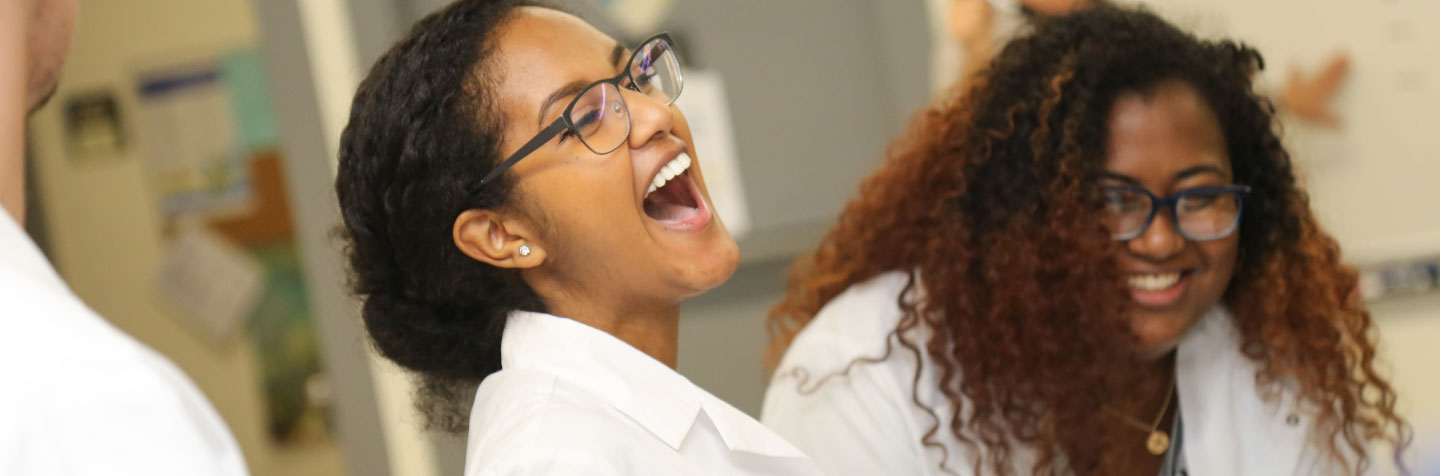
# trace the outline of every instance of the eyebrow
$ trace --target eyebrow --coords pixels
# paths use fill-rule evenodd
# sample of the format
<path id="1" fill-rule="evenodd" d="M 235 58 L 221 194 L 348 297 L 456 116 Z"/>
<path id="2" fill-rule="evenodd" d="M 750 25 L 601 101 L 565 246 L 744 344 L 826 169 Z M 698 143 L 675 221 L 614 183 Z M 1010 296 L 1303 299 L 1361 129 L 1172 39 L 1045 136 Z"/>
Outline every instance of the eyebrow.
<path id="1" fill-rule="evenodd" d="M 584 80 L 577 80 L 564 84 L 553 92 L 542 101 L 537 120 L 537 125 L 543 128 L 545 118 L 549 109 L 559 100 L 576 94 L 593 82 Z M 628 50 L 624 45 L 617 42 L 612 48 L 610 55 L 610 62 L 618 67 L 620 62 L 624 59 Z"/>
<path id="2" fill-rule="evenodd" d="M 585 80 L 574 80 L 563 85 L 550 94 L 542 103 L 537 119 L 537 123 L 540 127 L 544 127 L 543 121 L 547 115 L 547 112 L 554 103 L 561 99 L 573 96 L 590 84 L 592 82 Z"/>
<path id="3" fill-rule="evenodd" d="M 1212 165 L 1199 165 L 1182 170 L 1176 174 L 1176 180 L 1182 180 L 1197 175 L 1207 173 L 1211 173 L 1226 178 L 1230 177 L 1228 173 L 1219 167 Z"/>
<path id="4" fill-rule="evenodd" d="M 1224 177 L 1229 177 L 1228 173 L 1219 167 L 1212 165 L 1198 165 L 1182 170 L 1175 174 L 1175 180 L 1183 180 L 1198 175 L 1206 173 L 1210 173 Z M 1128 183 L 1134 185 L 1140 185 L 1140 181 L 1133 177 L 1115 172 L 1109 171 L 1103 172 L 1103 178 L 1116 180 Z"/>
<path id="5" fill-rule="evenodd" d="M 626 54 L 628 50 L 624 45 L 617 42 L 612 49 L 610 62 L 618 67 L 623 66 L 619 63 L 626 58 Z"/>

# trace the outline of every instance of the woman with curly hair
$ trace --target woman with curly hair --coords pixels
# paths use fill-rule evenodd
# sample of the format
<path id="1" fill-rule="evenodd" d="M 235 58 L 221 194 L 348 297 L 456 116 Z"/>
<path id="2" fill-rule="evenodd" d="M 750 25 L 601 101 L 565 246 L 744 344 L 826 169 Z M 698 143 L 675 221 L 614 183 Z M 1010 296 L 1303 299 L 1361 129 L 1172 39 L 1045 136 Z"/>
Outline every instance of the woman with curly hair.
<path id="1" fill-rule="evenodd" d="M 683 87 L 682 68 L 669 35 L 659 34 L 630 49 L 574 16 L 522 0 L 460 0 L 425 18 L 376 62 L 359 88 L 341 144 L 336 188 L 342 213 L 354 290 L 364 302 L 360 317 L 378 352 L 419 376 L 421 405 L 432 425 L 469 433 L 465 475 L 818 475 L 816 465 L 771 430 L 675 373 L 680 302 L 723 283 L 739 261 L 735 242 L 712 211 L 685 117 L 674 104 Z"/>
<path id="2" fill-rule="evenodd" d="M 1144 10 L 1099 7 L 1039 23 L 1034 30 L 1008 44 L 963 96 L 923 112 L 880 171 L 867 180 L 819 247 L 794 268 L 786 299 L 770 315 L 776 364 L 762 419 L 813 457 L 832 475 L 914 474 L 1259 475 L 1360 474 L 1374 467 L 1374 444 L 1389 442 L 1397 461 L 1410 431 L 1395 409 L 1396 392 L 1377 370 L 1375 328 L 1359 297 L 1356 273 L 1341 262 L 1339 245 L 1318 224 L 1275 129 L 1273 107 L 1253 91 L 1252 78 L 1263 65 L 1260 54 L 1240 43 L 1199 40 Z"/>

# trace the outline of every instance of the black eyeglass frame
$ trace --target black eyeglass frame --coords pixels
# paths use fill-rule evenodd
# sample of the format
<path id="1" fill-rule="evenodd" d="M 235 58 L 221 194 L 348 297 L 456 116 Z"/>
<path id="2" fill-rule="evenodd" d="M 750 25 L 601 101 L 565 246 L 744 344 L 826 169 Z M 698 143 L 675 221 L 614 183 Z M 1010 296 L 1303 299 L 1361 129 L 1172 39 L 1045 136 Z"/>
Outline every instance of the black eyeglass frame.
<path id="1" fill-rule="evenodd" d="M 1113 233 L 1112 238 L 1117 241 L 1128 241 L 1142 236 L 1152 223 L 1161 208 L 1171 209 L 1171 216 L 1176 232 L 1189 241 L 1209 241 L 1228 237 L 1236 231 L 1243 216 L 1245 199 L 1251 191 L 1251 187 L 1244 185 L 1206 186 L 1182 190 L 1169 197 L 1158 197 L 1143 187 L 1128 185 L 1124 186 L 1110 186 L 1104 187 L 1105 192 L 1118 191 L 1139 193 L 1149 197 L 1151 205 L 1147 218 L 1136 231 L 1124 234 Z M 1234 221 L 1227 229 L 1210 237 L 1195 237 L 1186 232 L 1179 222 L 1178 209 L 1179 201 L 1190 196 L 1205 194 L 1235 194 L 1237 210 Z"/>
<path id="2" fill-rule="evenodd" d="M 562 132 L 569 130 L 574 132 L 577 138 L 591 151 L 603 155 L 613 152 L 623 145 L 624 141 L 607 151 L 597 151 L 586 143 L 570 117 L 578 101 L 593 88 L 605 84 L 614 85 L 617 90 L 628 89 L 645 94 L 639 90 L 631 73 L 636 60 L 642 52 L 646 52 L 646 46 L 656 41 L 662 41 L 668 46 L 667 52 L 674 55 L 678 66 L 680 62 L 679 54 L 675 51 L 673 39 L 667 32 L 661 32 L 641 42 L 625 64 L 624 71 L 613 77 L 596 81 L 588 85 L 572 98 L 559 117 L 536 135 L 479 181 L 472 189 L 472 193 L 506 172 L 519 161 L 540 148 Z M 676 93 L 665 105 L 670 106 L 684 89 L 683 68 L 676 71 L 679 80 Z M 619 100 L 628 117 L 628 106 L 621 95 Z M 629 85 L 623 89 L 619 82 L 629 78 Z M 627 117 L 627 132 L 631 126 Z"/>

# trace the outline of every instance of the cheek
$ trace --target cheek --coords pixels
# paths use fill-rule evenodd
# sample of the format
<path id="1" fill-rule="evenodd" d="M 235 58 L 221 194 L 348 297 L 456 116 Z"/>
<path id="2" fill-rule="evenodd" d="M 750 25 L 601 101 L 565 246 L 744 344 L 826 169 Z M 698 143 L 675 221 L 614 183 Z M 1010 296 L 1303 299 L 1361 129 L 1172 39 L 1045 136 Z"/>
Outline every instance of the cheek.
<path id="1" fill-rule="evenodd" d="M 1199 248 L 1209 266 L 1209 284 L 1214 287 L 1213 294 L 1219 294 L 1224 292 L 1233 276 L 1238 254 L 1238 233 L 1221 240 L 1217 240 L 1201 243 Z"/>
<path id="2" fill-rule="evenodd" d="M 601 243 L 618 239 L 634 239 L 625 235 L 624 230 L 632 227 L 626 225 L 636 222 L 637 213 L 633 191 L 633 180 L 628 175 L 628 169 L 586 162 L 584 157 L 569 163 L 539 171 L 521 181 L 521 191 L 548 219 L 551 236 L 546 238 L 567 242 L 572 245 L 584 247 L 584 243 Z"/>

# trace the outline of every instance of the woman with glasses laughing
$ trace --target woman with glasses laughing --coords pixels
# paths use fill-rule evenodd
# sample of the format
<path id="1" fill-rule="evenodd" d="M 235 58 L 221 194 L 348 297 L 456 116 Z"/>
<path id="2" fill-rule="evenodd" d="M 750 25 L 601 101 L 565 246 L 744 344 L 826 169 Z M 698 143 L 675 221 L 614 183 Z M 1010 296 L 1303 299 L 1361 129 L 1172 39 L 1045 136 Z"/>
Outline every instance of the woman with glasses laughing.
<path id="1" fill-rule="evenodd" d="M 337 187 L 355 292 L 364 300 L 361 318 L 379 353 L 418 375 L 420 403 L 431 425 L 454 431 L 469 430 L 466 475 L 598 475 L 819 474 L 816 465 L 783 439 L 675 372 L 680 302 L 724 283 L 737 266 L 738 247 L 712 209 L 685 117 L 673 103 L 684 87 L 681 65 L 670 38 L 662 34 L 628 48 L 574 16 L 521 0 L 460 0 L 422 20 L 375 64 L 357 92 L 341 145 Z"/>
<path id="2" fill-rule="evenodd" d="M 817 250 L 794 269 L 787 299 L 771 313 L 777 351 L 784 351 L 765 401 L 763 420 L 796 444 L 832 475 L 1024 474 L 1250 476 L 1359 474 L 1378 464 L 1371 445 L 1388 441 L 1398 457 L 1409 430 L 1395 408 L 1395 391 L 1377 369 L 1375 327 L 1360 300 L 1356 272 L 1341 263 L 1339 246 L 1319 225 L 1274 129 L 1273 108 L 1253 91 L 1251 79 L 1263 64 L 1255 50 L 1229 41 L 1202 41 L 1141 10 L 1102 6 L 1046 21 L 1006 46 L 963 96 L 925 112 L 880 171 L 869 179 Z"/>

